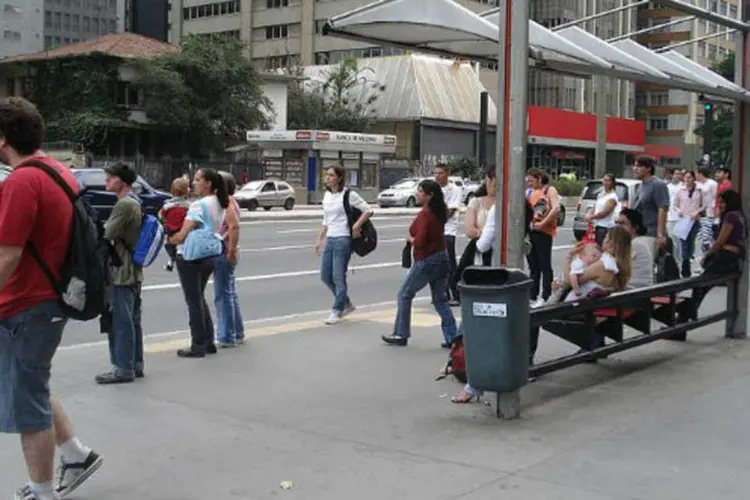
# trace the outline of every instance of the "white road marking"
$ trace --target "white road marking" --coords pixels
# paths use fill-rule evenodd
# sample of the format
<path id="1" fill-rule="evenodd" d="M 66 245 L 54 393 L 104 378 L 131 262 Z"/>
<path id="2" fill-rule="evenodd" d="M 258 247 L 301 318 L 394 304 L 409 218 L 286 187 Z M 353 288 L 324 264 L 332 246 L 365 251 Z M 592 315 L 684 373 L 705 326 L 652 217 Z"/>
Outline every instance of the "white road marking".
<path id="1" fill-rule="evenodd" d="M 330 314 L 330 309 L 308 311 L 286 315 L 262 318 L 245 321 L 244 326 L 249 327 L 270 323 L 285 322 L 296 319 L 308 317 L 322 316 Z M 88 342 L 58 347 L 58 351 L 68 351 L 100 346 L 108 346 L 108 340 Z M 153 339 L 159 339 L 178 335 L 189 334 L 189 329 L 160 332 L 144 335 L 144 340 Z M 386 301 L 361 305 L 357 305 L 357 311 L 361 311 L 396 305 L 396 301 Z M 424 302 L 432 299 L 428 296 L 420 296 L 414 298 L 414 302 Z"/>
<path id="2" fill-rule="evenodd" d="M 306 233 L 316 233 L 320 230 L 319 226 L 315 228 L 305 228 L 295 229 L 281 230 L 275 232 L 278 234 L 283 234 Z M 379 225 L 375 227 L 378 229 L 395 229 L 393 228 L 405 229 L 406 225 L 401 224 L 397 225 Z"/>
<path id="3" fill-rule="evenodd" d="M 275 251 L 297 250 L 308 249 L 313 249 L 315 245 L 309 244 L 304 245 L 291 245 L 271 247 L 257 248 L 243 249 L 239 250 L 243 253 L 255 253 Z M 385 239 L 379 239 L 377 244 L 386 244 L 398 242 L 404 243 L 406 239 L 402 238 Z"/>
<path id="4" fill-rule="evenodd" d="M 261 275 L 255 275 L 236 277 L 236 282 L 248 282 L 263 281 L 304 276 L 314 276 L 320 273 L 320 269 L 306 270 L 294 271 Z M 349 270 L 354 271 L 361 271 L 375 269 L 380 269 L 401 266 L 401 261 L 376 263 L 354 266 L 349 266 Z M 142 291 L 153 291 L 177 289 L 181 287 L 179 283 L 167 283 L 161 284 L 146 285 L 142 287 Z M 552 247 L 553 251 L 558 251 L 573 248 L 574 245 L 561 245 Z M 214 282 L 210 279 L 209 284 Z"/>

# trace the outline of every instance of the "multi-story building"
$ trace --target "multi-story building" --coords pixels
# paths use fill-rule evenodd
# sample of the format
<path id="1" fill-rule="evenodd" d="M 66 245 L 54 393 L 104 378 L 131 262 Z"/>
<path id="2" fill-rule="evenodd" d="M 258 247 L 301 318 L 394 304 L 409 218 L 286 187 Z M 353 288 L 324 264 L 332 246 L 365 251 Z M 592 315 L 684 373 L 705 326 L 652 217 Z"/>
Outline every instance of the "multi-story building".
<path id="1" fill-rule="evenodd" d="M 125 0 L 44 0 L 43 11 L 44 29 L 43 48 L 48 49 L 92 39 L 101 36 L 124 31 L 125 15 Z"/>
<path id="2" fill-rule="evenodd" d="M 125 31 L 136 33 L 145 36 L 161 41 L 166 42 L 169 40 L 169 10 L 171 7 L 169 0 L 125 0 Z"/>
<path id="3" fill-rule="evenodd" d="M 0 58 L 8 57 L 13 55 L 36 52 L 43 49 L 44 7 L 44 0 L 0 0 Z"/>
<path id="4" fill-rule="evenodd" d="M 704 121 L 704 107 L 695 93 L 653 85 L 638 84 L 636 94 L 637 117 L 646 121 L 648 143 L 682 149 L 681 158 L 675 158 L 675 164 L 679 161 L 686 165 L 690 165 L 702 156 L 702 139 L 694 132 Z M 650 48 L 657 50 L 681 42 L 716 34 L 716 36 L 677 47 L 677 51 L 703 65 L 709 67 L 724 59 L 735 47 L 733 35 L 727 32 L 726 28 L 705 20 L 692 19 L 649 32 L 640 37 L 639 41 Z M 638 9 L 638 24 L 640 29 L 662 25 L 687 17 L 684 13 L 649 3 Z M 692 3 L 716 13 L 739 19 L 741 15 L 741 0 L 694 0 Z"/>

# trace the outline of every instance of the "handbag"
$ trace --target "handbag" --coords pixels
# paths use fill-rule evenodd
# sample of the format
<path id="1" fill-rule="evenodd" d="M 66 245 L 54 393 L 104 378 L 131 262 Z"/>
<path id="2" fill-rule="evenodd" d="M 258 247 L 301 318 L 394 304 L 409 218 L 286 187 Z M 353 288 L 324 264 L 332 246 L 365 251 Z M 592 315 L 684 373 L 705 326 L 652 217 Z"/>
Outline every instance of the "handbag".
<path id="1" fill-rule="evenodd" d="M 401 262 L 401 266 L 406 269 L 411 268 L 412 264 L 412 245 L 407 242 L 404 247 L 402 251 Z"/>
<path id="2" fill-rule="evenodd" d="M 196 261 L 211 258 L 219 257 L 223 253 L 224 247 L 223 238 L 214 231 L 205 203 L 201 202 L 201 217 L 200 226 L 192 230 L 187 236 L 183 245 L 182 252 L 183 259 L 186 261 Z"/>

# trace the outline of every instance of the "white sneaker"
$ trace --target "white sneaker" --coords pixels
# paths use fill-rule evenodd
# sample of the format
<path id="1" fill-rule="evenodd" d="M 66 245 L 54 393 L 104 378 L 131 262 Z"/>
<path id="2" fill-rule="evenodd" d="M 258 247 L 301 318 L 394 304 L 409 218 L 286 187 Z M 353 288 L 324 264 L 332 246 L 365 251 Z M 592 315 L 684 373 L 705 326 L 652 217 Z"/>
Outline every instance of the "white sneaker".
<path id="1" fill-rule="evenodd" d="M 540 307 L 544 305 L 545 303 L 545 301 L 541 298 L 537 298 L 536 300 L 532 301 L 530 301 L 530 306 L 532 309 Z"/>
<path id="2" fill-rule="evenodd" d="M 341 317 L 338 313 L 334 312 L 332 312 L 329 317 L 325 320 L 325 324 L 329 325 L 333 325 L 337 324 L 341 321 Z"/>

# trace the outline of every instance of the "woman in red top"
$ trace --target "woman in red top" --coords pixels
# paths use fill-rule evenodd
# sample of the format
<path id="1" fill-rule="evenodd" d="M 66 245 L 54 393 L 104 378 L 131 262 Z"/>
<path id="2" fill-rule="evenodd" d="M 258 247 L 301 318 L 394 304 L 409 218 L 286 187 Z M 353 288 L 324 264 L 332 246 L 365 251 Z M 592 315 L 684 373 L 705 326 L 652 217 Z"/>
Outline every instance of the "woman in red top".
<path id="1" fill-rule="evenodd" d="M 457 333 L 456 321 L 448 303 L 446 292 L 450 268 L 446 251 L 444 232 L 444 228 L 448 215 L 448 211 L 441 188 L 434 180 L 423 180 L 417 189 L 417 203 L 423 207 L 410 226 L 407 240 L 413 248 L 414 262 L 398 294 L 398 310 L 392 335 L 381 337 L 388 345 L 407 346 L 410 335 L 411 308 L 414 297 L 419 291 L 429 284 L 431 289 L 433 306 L 440 316 L 444 340 L 443 347 L 449 347 Z"/>

